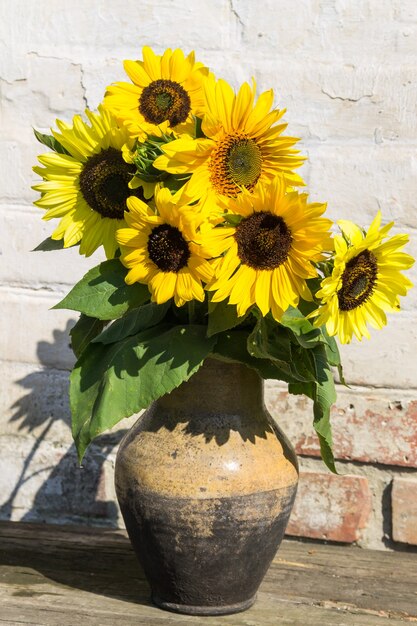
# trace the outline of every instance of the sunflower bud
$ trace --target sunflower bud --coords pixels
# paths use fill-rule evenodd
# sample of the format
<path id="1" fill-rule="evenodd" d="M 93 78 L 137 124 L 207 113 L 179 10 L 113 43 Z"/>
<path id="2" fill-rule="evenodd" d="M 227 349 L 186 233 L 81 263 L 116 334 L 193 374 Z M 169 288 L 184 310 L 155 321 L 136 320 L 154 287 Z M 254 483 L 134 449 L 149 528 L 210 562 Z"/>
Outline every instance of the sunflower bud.
<path id="1" fill-rule="evenodd" d="M 166 179 L 170 176 L 167 172 L 156 169 L 153 164 L 156 159 L 163 154 L 162 146 L 176 138 L 174 136 L 164 134 L 160 137 L 152 136 L 148 136 L 147 140 L 143 143 L 138 143 L 136 150 L 132 156 L 132 161 L 135 165 L 137 169 L 137 176 L 145 182 L 156 183 Z"/>

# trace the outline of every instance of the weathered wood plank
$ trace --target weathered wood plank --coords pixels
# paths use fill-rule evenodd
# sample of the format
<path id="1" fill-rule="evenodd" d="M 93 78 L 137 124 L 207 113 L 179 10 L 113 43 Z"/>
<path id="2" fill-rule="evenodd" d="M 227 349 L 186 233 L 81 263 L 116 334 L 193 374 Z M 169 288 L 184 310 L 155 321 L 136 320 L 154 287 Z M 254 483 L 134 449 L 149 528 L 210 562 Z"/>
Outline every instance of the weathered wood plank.
<path id="1" fill-rule="evenodd" d="M 215 618 L 196 618 L 164 612 L 149 603 L 149 589 L 124 533 L 105 529 L 78 529 L 25 524 L 0 523 L 0 625 L 10 624 L 75 626 L 75 624 L 106 626 L 112 624 L 155 626 L 163 624 L 203 624 L 209 626 L 228 624 L 238 626 L 273 626 L 290 624 L 300 626 L 381 626 L 388 623 L 392 626 L 417 621 L 417 554 L 365 551 L 358 548 L 301 543 L 293 541 L 284 542 L 261 588 L 257 603 L 246 613 Z"/>
<path id="2" fill-rule="evenodd" d="M 166 624 L 179 625 L 236 626 L 317 626 L 385 626 L 404 626 L 410 620 L 398 618 L 389 619 L 385 616 L 356 610 L 351 607 L 338 605 L 332 606 L 308 606 L 277 599 L 276 595 L 260 592 L 257 603 L 245 613 L 227 616 L 199 618 L 164 612 L 152 606 L 121 602 L 118 604 L 114 602 L 109 603 L 106 598 L 100 606 L 90 600 L 77 597 L 48 597 L 44 603 L 41 597 L 25 599 L 22 603 L 21 598 L 5 599 L 1 606 L 0 624 L 36 624 L 36 626 L 73 626 L 77 623 L 90 626 L 112 626 L 119 624 L 130 626 L 162 626 Z"/>

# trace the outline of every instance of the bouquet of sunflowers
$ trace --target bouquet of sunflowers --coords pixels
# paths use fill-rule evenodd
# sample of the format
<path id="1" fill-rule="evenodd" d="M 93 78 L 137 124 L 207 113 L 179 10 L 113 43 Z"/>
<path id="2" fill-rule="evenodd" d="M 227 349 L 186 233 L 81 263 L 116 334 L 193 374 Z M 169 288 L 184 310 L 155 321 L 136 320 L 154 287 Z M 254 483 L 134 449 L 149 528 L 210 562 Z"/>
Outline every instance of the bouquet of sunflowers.
<path id="1" fill-rule="evenodd" d="M 314 425 L 320 441 L 323 460 L 335 472 L 329 416 L 335 393 L 333 372 L 338 368 L 340 382 L 344 382 L 335 335 L 343 344 L 369 335 L 367 324 L 380 329 L 386 324 L 386 313 L 399 310 L 399 296 L 404 296 L 412 283 L 400 272 L 413 266 L 413 258 L 402 251 L 408 235 L 388 236 L 393 223 L 382 226 L 379 212 L 367 231 L 349 221 L 339 220 L 339 234 L 332 234 L 332 221 L 324 216 L 326 204 L 309 202 L 302 178 L 295 172 L 305 160 L 294 147 L 298 139 L 285 134 L 284 110 L 274 109 L 272 89 L 256 96 L 256 85 L 244 83 L 236 93 L 226 81 L 217 78 L 191 54 L 169 49 L 160 56 L 144 46 L 142 60 L 123 62 L 130 81 L 109 85 L 97 113 L 86 110 L 86 119 L 76 115 L 70 125 L 58 120 L 51 136 L 35 132 L 37 139 L 53 151 L 39 156 L 40 165 L 33 169 L 44 180 L 33 187 L 42 195 L 34 204 L 44 210 L 44 219 L 60 218 L 52 235 L 35 249 L 50 250 L 79 246 L 79 253 L 88 256 L 102 246 L 108 259 L 89 271 L 57 306 L 81 313 L 70 335 L 77 361 L 71 375 L 70 396 L 74 437 L 81 460 L 92 439 L 124 418 L 138 412 L 191 377 L 208 357 L 244 364 L 258 372 L 262 378 L 286 381 L 290 393 L 305 394 L 313 400 Z"/>

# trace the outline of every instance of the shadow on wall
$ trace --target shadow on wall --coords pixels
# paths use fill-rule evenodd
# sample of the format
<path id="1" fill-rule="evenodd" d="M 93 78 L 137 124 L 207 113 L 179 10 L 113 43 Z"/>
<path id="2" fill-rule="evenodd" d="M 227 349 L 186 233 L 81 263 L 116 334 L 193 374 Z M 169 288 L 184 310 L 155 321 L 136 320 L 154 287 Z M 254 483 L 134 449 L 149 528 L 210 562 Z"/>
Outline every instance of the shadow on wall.
<path id="1" fill-rule="evenodd" d="M 6 501 L 0 504 L 0 519 L 9 520 L 13 518 L 13 513 L 22 490 L 30 495 L 31 507 L 19 520 L 35 522 L 70 523 L 117 526 L 118 508 L 114 501 L 106 499 L 106 481 L 105 462 L 126 431 L 121 431 L 99 437 L 90 447 L 80 469 L 75 447 L 72 443 L 69 448 L 60 439 L 59 434 L 68 441 L 66 430 L 70 430 L 70 413 L 68 399 L 68 371 L 48 369 L 48 356 L 69 342 L 69 331 L 74 323 L 69 321 L 64 331 L 54 330 L 54 342 L 39 342 L 37 349 L 38 359 L 45 369 L 34 372 L 17 381 L 26 393 L 13 406 L 13 414 L 9 421 L 18 423 L 18 430 L 30 440 L 31 446 L 23 461 L 19 475 Z M 37 476 L 49 471 L 48 477 L 30 494 L 29 483 L 38 484 Z"/>

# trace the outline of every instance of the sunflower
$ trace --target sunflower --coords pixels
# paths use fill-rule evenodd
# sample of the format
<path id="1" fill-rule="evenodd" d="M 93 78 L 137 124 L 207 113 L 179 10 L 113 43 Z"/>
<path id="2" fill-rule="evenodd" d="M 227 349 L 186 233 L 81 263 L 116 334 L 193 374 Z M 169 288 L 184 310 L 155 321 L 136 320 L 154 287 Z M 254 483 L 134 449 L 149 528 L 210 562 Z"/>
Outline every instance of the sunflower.
<path id="1" fill-rule="evenodd" d="M 181 306 L 192 300 L 203 301 L 205 296 L 202 281 L 209 282 L 213 275 L 212 267 L 202 254 L 201 249 L 195 242 L 197 229 L 202 219 L 201 214 L 195 212 L 194 208 L 181 203 L 181 195 L 172 196 L 168 189 L 156 187 L 155 194 L 155 204 L 159 215 L 155 214 L 148 205 L 134 197 L 128 199 L 127 204 L 129 211 L 125 217 L 129 227 L 120 229 L 117 234 L 117 240 L 121 247 L 121 261 L 129 270 L 125 278 L 127 285 L 137 282 L 148 284 L 153 300 L 160 305 L 173 297 L 177 306 Z"/>
<path id="2" fill-rule="evenodd" d="M 387 322 L 385 313 L 400 310 L 399 295 L 405 296 L 412 283 L 400 273 L 413 265 L 414 259 L 409 255 L 401 251 L 409 239 L 407 235 L 395 235 L 384 241 L 393 223 L 380 228 L 381 216 L 379 211 L 366 234 L 356 225 L 349 221 L 342 220 L 338 222 L 342 232 L 342 236 L 336 236 L 334 240 L 335 246 L 334 268 L 331 276 L 324 279 L 321 284 L 321 288 L 316 294 L 323 302 L 313 315 L 316 316 L 315 325 L 320 326 L 325 324 L 328 332 L 331 336 L 338 335 L 342 344 L 349 343 L 354 335 L 360 340 L 364 337 L 371 337 L 367 328 L 368 321 L 376 330 L 382 328 Z"/>
<path id="3" fill-rule="evenodd" d="M 32 187 L 43 195 L 34 204 L 47 211 L 42 219 L 62 218 L 52 235 L 53 240 L 64 240 L 64 248 L 80 243 L 80 254 L 91 255 L 99 246 L 103 245 L 107 258 L 113 258 L 117 247 L 115 236 L 116 230 L 125 224 L 124 217 L 127 197 L 135 194 L 142 198 L 142 192 L 129 189 L 129 183 L 134 173 L 131 166 L 124 159 L 122 153 L 124 144 L 132 145 L 126 129 L 120 128 L 111 114 L 99 107 L 99 113 L 85 111 L 90 124 L 86 123 L 78 115 L 74 117 L 72 127 L 58 120 L 57 125 L 60 132 L 52 131 L 54 136 L 68 154 L 52 153 L 41 155 L 37 158 L 44 167 L 37 166 L 33 168 L 45 181 Z"/>
<path id="4" fill-rule="evenodd" d="M 286 110 L 271 110 L 273 99 L 273 90 L 262 93 L 254 106 L 255 92 L 255 83 L 252 88 L 246 82 L 241 86 L 237 96 L 225 81 L 209 77 L 204 84 L 205 104 L 206 112 L 201 126 L 206 138 L 195 139 L 185 136 L 171 142 L 162 147 L 164 154 L 156 159 L 154 166 L 173 174 L 193 174 L 186 186 L 186 192 L 193 201 L 209 195 L 211 203 L 215 204 L 219 198 L 234 198 L 240 194 L 243 188 L 249 191 L 255 191 L 257 185 L 271 179 L 279 173 L 284 175 L 287 185 L 292 186 L 304 185 L 303 179 L 292 171 L 303 164 L 304 158 L 299 156 L 299 151 L 292 148 L 299 139 L 281 135 L 287 126 L 285 123 L 277 124 Z"/>
<path id="5" fill-rule="evenodd" d="M 264 316 L 270 311 L 277 322 L 289 306 L 297 307 L 300 297 L 311 301 L 311 295 L 305 280 L 318 274 L 312 262 L 323 259 L 323 251 L 331 248 L 330 228 L 332 221 L 322 217 L 326 204 L 307 203 L 307 195 L 294 192 L 286 193 L 286 183 L 284 177 L 277 177 L 266 184 L 257 186 L 253 195 L 246 191 L 229 204 L 228 220 L 238 225 L 203 226 L 201 237 L 204 252 L 218 258 L 215 264 L 215 278 L 206 288 L 213 292 L 212 302 L 219 302 L 229 297 L 229 304 L 236 304 L 238 316 L 243 316 L 252 305 L 256 304 Z"/>
<path id="6" fill-rule="evenodd" d="M 186 57 L 181 49 L 167 49 L 162 56 L 155 55 L 151 48 L 145 46 L 142 51 L 143 61 L 124 60 L 124 69 L 134 84 L 121 82 L 108 86 L 103 104 L 129 129 L 130 134 L 143 140 L 149 135 L 158 135 L 173 130 L 178 133 L 193 132 L 195 125 L 193 115 L 201 115 L 203 108 L 202 82 L 208 74 L 208 69 L 199 62 L 195 62 L 195 55 L 193 51 Z"/>

